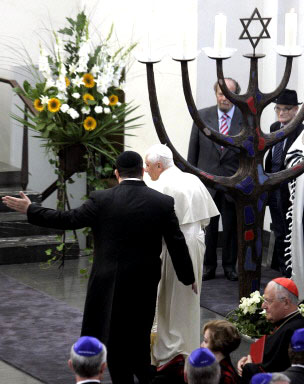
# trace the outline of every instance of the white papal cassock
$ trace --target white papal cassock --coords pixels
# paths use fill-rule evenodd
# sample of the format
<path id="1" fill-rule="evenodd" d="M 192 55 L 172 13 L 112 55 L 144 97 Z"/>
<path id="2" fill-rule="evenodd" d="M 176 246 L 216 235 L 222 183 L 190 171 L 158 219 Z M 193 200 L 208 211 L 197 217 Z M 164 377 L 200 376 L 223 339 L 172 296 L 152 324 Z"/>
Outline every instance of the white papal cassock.
<path id="1" fill-rule="evenodd" d="M 203 260 L 205 250 L 204 233 L 203 228 L 209 224 L 210 218 L 219 214 L 216 206 L 210 194 L 199 178 L 189 173 L 184 173 L 176 167 L 172 166 L 161 173 L 159 180 L 147 182 L 149 186 L 175 198 L 175 211 L 179 221 L 180 227 L 185 237 L 191 257 L 196 281 L 198 288 L 198 294 L 193 293 L 191 286 L 186 286 L 179 282 L 175 272 L 166 246 L 164 242 L 161 256 L 162 260 L 162 275 L 159 285 L 157 307 L 153 332 L 157 331 L 152 344 L 152 363 L 158 366 L 165 364 L 180 354 L 187 356 L 195 349 L 200 346 L 200 296 L 202 276 Z"/>

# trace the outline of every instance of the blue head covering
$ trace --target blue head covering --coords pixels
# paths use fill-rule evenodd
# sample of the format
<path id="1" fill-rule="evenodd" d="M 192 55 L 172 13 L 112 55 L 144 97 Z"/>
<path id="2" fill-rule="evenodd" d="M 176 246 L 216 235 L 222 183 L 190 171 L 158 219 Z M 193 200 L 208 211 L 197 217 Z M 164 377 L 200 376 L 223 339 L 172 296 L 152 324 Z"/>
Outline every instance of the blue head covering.
<path id="1" fill-rule="evenodd" d="M 293 351 L 297 352 L 304 351 L 304 328 L 302 328 L 295 330 L 291 339 L 291 347 Z"/>
<path id="2" fill-rule="evenodd" d="M 88 336 L 84 336 L 80 338 L 79 338 L 75 344 L 74 345 L 74 350 L 77 355 L 88 357 L 97 355 L 103 350 L 103 346 L 101 342 L 96 338 Z"/>
<path id="3" fill-rule="evenodd" d="M 188 360 L 191 365 L 195 367 L 203 367 L 208 366 L 214 363 L 215 359 L 216 361 L 214 354 L 207 348 L 198 348 L 193 351 L 190 355 Z"/>
<path id="4" fill-rule="evenodd" d="M 267 384 L 271 381 L 272 377 L 272 374 L 270 373 L 258 373 L 253 376 L 250 383 L 253 384 Z"/>

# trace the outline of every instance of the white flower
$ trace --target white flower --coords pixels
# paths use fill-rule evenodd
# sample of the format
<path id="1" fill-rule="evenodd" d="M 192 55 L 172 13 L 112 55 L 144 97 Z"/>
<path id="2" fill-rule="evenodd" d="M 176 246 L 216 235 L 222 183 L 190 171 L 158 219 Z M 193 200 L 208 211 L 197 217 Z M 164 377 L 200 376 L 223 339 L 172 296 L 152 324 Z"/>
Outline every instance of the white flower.
<path id="1" fill-rule="evenodd" d="M 90 108 L 91 107 L 85 106 L 81 108 L 81 112 L 84 114 L 90 114 Z"/>
<path id="2" fill-rule="evenodd" d="M 91 71 L 91 72 L 94 77 L 96 76 L 99 71 L 100 73 L 100 68 L 99 66 L 95 64 L 92 68 Z"/>
<path id="3" fill-rule="evenodd" d="M 117 102 L 116 105 L 117 107 L 121 106 L 121 102 Z"/>
<path id="4" fill-rule="evenodd" d="M 75 74 L 77 70 L 77 66 L 74 64 L 70 64 L 69 67 L 69 73 L 71 74 Z"/>
<path id="5" fill-rule="evenodd" d="M 55 82 L 52 78 L 48 78 L 45 86 L 45 90 L 55 86 Z"/>
<path id="6" fill-rule="evenodd" d="M 72 78 L 72 82 L 75 86 L 80 87 L 82 85 L 84 85 L 82 77 L 80 77 L 77 75 L 73 80 Z"/>
<path id="7" fill-rule="evenodd" d="M 56 87 L 57 87 L 59 91 L 64 92 L 66 89 L 66 85 L 65 78 L 66 77 L 62 76 L 56 81 Z"/>
<path id="8" fill-rule="evenodd" d="M 108 97 L 106 96 L 104 96 L 102 100 L 102 103 L 106 105 L 109 105 L 110 102 Z"/>
<path id="9" fill-rule="evenodd" d="M 60 108 L 60 110 L 64 113 L 66 113 L 70 108 L 68 104 L 62 104 Z"/>
<path id="10" fill-rule="evenodd" d="M 72 97 L 76 98 L 74 99 L 79 99 L 81 95 L 77 92 L 76 92 L 72 94 Z"/>
<path id="11" fill-rule="evenodd" d="M 103 107 L 101 106 L 95 106 L 94 110 L 96 114 L 97 113 L 98 114 L 103 112 Z"/>
<path id="12" fill-rule="evenodd" d="M 73 108 L 69 108 L 67 112 L 71 117 L 73 119 L 75 119 L 79 117 L 79 113 L 74 109 Z"/>
<path id="13" fill-rule="evenodd" d="M 49 97 L 47 96 L 41 96 L 40 98 L 42 106 L 43 105 L 44 105 L 48 104 L 49 100 Z"/>
<path id="14" fill-rule="evenodd" d="M 62 92 L 58 92 L 57 96 L 60 100 L 67 101 L 68 98 L 67 97 L 66 93 Z"/>
<path id="15" fill-rule="evenodd" d="M 111 113 L 111 109 L 107 107 L 104 108 L 104 113 L 107 114 Z"/>

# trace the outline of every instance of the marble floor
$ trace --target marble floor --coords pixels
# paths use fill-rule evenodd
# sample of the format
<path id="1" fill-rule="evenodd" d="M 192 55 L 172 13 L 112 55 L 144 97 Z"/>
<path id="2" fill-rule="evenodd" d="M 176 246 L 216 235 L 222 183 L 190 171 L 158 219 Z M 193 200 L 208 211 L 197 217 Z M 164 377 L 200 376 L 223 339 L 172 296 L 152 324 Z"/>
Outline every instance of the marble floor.
<path id="1" fill-rule="evenodd" d="M 83 257 L 77 260 L 70 260 L 66 261 L 63 273 L 56 266 L 48 268 L 40 263 L 22 264 L 16 265 L 0 265 L 0 272 L 5 274 L 13 278 L 22 283 L 65 302 L 70 306 L 82 311 L 86 292 L 87 279 L 80 274 L 80 269 L 88 266 L 88 261 L 87 257 Z M 0 361 L 0 374 L 1 380 L 7 384 L 37 384 L 41 382 L 2 361 Z M 221 319 L 222 316 L 201 307 L 201 322 L 202 326 L 206 322 L 212 319 Z M 240 347 L 233 357 L 233 361 L 237 361 L 239 357 L 248 353 L 249 344 L 243 340 Z"/>

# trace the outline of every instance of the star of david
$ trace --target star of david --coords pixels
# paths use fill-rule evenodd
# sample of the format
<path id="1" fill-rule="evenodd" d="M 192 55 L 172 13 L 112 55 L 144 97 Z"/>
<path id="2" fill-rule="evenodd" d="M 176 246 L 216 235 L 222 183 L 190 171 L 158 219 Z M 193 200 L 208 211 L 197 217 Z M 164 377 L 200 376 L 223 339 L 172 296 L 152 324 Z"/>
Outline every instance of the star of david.
<path id="1" fill-rule="evenodd" d="M 240 39 L 249 39 L 251 44 L 253 48 L 255 54 L 255 50 L 261 38 L 262 39 L 270 38 L 269 32 L 268 32 L 267 28 L 271 20 L 271 18 L 262 18 L 257 8 L 256 7 L 250 18 L 246 18 L 240 19 L 241 22 L 244 28 L 243 32 L 242 33 L 239 38 Z M 257 36 L 251 36 L 248 29 L 250 24 L 250 23 L 255 20 L 261 21 L 260 22 L 262 26 L 262 30 L 261 33 Z"/>

